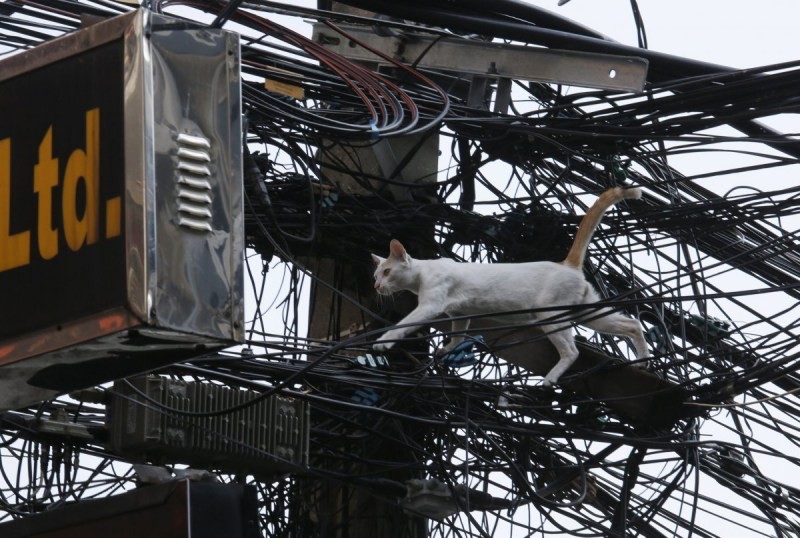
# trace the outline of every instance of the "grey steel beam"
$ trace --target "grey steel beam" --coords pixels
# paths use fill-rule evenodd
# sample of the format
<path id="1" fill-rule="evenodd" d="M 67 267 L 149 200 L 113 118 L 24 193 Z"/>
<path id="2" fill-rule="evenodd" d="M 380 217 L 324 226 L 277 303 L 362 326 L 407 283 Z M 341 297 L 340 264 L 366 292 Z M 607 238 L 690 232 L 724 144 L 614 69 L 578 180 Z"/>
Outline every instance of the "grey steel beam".
<path id="1" fill-rule="evenodd" d="M 638 57 L 558 50 L 538 47 L 453 38 L 438 39 L 422 34 L 400 34 L 384 37 L 365 27 L 340 25 L 355 40 L 350 40 L 327 26 L 320 24 L 314 26 L 314 40 L 352 60 L 390 65 L 387 61 L 359 44 L 360 42 L 402 63 L 415 64 L 419 69 L 453 72 L 502 78 L 547 82 L 575 86 L 636 92 L 642 91 L 647 77 L 648 60 Z"/>

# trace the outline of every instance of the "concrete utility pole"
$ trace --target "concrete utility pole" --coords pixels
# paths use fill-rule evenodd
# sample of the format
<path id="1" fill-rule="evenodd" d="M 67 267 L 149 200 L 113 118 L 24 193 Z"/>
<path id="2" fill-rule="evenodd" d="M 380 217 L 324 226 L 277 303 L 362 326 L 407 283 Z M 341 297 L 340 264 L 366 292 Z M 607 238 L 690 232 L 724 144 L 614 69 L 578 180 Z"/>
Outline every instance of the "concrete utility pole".
<path id="1" fill-rule="evenodd" d="M 582 86 L 639 91 L 644 85 L 648 63 L 637 58 L 560 51 L 453 39 L 433 39 L 422 34 L 410 40 L 402 36 L 380 36 L 367 26 L 346 25 L 347 32 L 373 48 L 402 61 L 420 58 L 420 67 L 456 73 L 469 82 L 465 101 L 477 108 L 488 108 L 491 95 L 495 91 L 494 112 L 507 113 L 513 79 L 557 82 Z M 376 191 L 396 201 L 413 201 L 410 189 L 396 183 L 371 180 L 373 190 L 366 189 L 340 166 L 346 161 L 358 162 L 358 171 L 363 177 L 392 179 L 405 183 L 422 183 L 435 180 L 438 166 L 439 136 L 430 134 L 384 139 L 362 148 L 340 148 L 335 144 L 320 153 L 320 168 L 340 192 L 371 197 Z M 303 261 L 319 282 L 313 283 L 309 325 L 310 339 L 339 340 L 382 324 L 367 314 L 376 308 L 367 252 L 363 264 L 342 258 L 311 258 Z M 405 514 L 400 508 L 363 490 L 339 483 L 315 481 L 304 486 L 306 506 L 321 535 L 340 537 L 422 537 L 427 535 L 425 520 Z M 635 422 L 669 422 L 684 396 L 654 375 L 633 367 L 610 368 L 566 385 L 569 390 L 603 400 L 619 414 Z M 494 333 L 479 321 L 472 324 L 477 333 L 484 329 L 487 344 L 501 350 L 499 356 L 536 374 L 545 375 L 558 359 L 554 347 L 532 329 Z M 323 25 L 315 27 L 315 39 L 344 56 L 377 70 L 384 63 L 379 57 L 351 43 Z M 370 446 L 373 458 L 395 464 L 396 469 L 415 462 L 409 451 L 378 438 Z M 470 143 L 464 139 L 458 146 L 461 155 L 463 182 L 462 209 L 471 210 L 475 192 L 470 189 Z M 597 367 L 612 359 L 588 346 L 579 346 L 581 354 L 572 371 Z M 414 243 L 415 257 L 436 257 L 418 244 L 434 236 L 432 226 L 429 234 L 417 229 L 413 238 L 396 237 L 402 241 Z M 373 13 L 329 1 L 319 0 L 319 8 L 373 18 Z M 412 295 L 393 299 L 395 320 L 414 308 L 416 300 Z M 421 477 L 413 471 L 388 470 L 379 477 L 401 483 Z M 366 470 L 365 464 L 349 463 L 334 471 L 356 477 Z M 387 438 L 396 437 L 402 423 L 390 424 Z M 413 439 L 414 431 L 401 433 Z M 353 302 L 342 300 L 343 296 L 357 299 Z"/>
<path id="2" fill-rule="evenodd" d="M 427 536 L 426 519 L 407 513 L 394 502 L 402 493 L 396 488 L 383 498 L 369 490 L 334 481 L 313 479 L 302 484 L 306 516 L 316 524 L 319 536 L 343 538 L 370 538 L 377 537 L 420 538 Z M 317 280 L 312 284 L 309 312 L 309 338 L 336 341 L 366 329 L 374 329 L 380 326 L 367 312 L 379 312 L 372 283 L 369 256 L 365 250 L 362 264 L 342 257 L 310 258 L 302 260 Z M 339 147 L 335 143 L 320 153 L 320 166 L 327 179 L 332 181 L 340 192 L 354 195 L 373 196 L 374 192 L 363 188 L 351 174 L 332 164 L 336 162 L 347 162 L 355 155 L 358 162 L 358 172 L 368 177 L 396 179 L 403 182 L 430 181 L 435 179 L 438 163 L 438 135 L 422 134 L 381 140 L 363 148 Z M 414 456 L 403 444 L 391 443 L 392 438 L 416 438 L 420 433 L 407 431 L 399 420 L 383 420 L 380 428 L 386 437 L 369 439 L 368 443 L 360 446 L 354 444 L 353 451 L 364 451 L 332 471 L 352 476 L 375 472 L 375 468 L 357 462 L 361 457 L 393 463 L 394 470 L 388 468 L 379 477 L 403 485 L 409 479 L 421 478 L 418 471 L 395 469 L 415 466 Z M 408 188 L 390 186 L 384 181 L 372 181 L 374 189 L 395 200 L 411 200 Z M 415 307 L 415 301 L 410 295 L 392 300 L 393 316 L 398 319 Z M 373 16 L 375 14 L 320 0 L 319 8 L 360 15 Z M 342 299 L 343 295 L 355 299 L 358 304 Z M 410 157 L 401 169 L 397 164 Z M 369 310 L 362 309 L 359 304 L 366 305 Z M 384 248 L 388 249 L 388 239 Z"/>

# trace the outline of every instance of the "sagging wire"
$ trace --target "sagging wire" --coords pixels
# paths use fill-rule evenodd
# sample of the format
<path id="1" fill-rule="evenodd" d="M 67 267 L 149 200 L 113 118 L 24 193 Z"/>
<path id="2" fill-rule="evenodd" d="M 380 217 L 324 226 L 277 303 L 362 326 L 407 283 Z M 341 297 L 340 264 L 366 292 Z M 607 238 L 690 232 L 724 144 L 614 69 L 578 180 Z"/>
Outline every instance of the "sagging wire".
<path id="1" fill-rule="evenodd" d="M 707 77 L 688 77 L 653 90 L 650 100 L 593 91 L 542 99 L 540 93 L 530 95 L 539 108 L 526 116 L 500 118 L 465 107 L 455 94 L 450 109 L 432 107 L 432 89 L 401 87 L 411 102 L 398 97 L 396 80 L 385 83 L 315 51 L 304 51 L 307 64 L 297 70 L 321 85 L 314 97 L 318 109 L 298 112 L 299 102 L 285 102 L 253 85 L 245 88 L 249 107 L 263 116 L 253 120 L 253 134 L 266 146 L 280 147 L 283 154 L 310 163 L 326 137 L 343 137 L 351 128 L 323 107 L 330 102 L 356 104 L 356 119 L 375 118 L 382 136 L 403 132 L 425 109 L 431 130 L 442 120 L 454 142 L 469 140 L 484 156 L 476 165 L 483 198 L 473 206 L 482 216 L 458 210 L 458 204 L 442 199 L 414 209 L 384 196 L 349 197 L 343 193 L 328 213 L 310 213 L 319 200 L 305 168 L 295 177 L 268 170 L 262 181 L 271 198 L 271 223 L 253 204 L 249 206 L 248 233 L 271 238 L 278 256 L 292 264 L 298 252 L 313 254 L 324 240 L 306 241 L 309 231 L 363 248 L 379 244 L 398 229 L 393 224 L 404 219 L 407 234 L 424 234 L 429 224 L 439 224 L 439 241 L 461 246 L 461 258 L 492 261 L 520 241 L 520 235 L 500 233 L 512 229 L 503 215 L 516 204 L 537 205 L 559 208 L 546 219 L 568 227 L 577 221 L 572 200 L 579 193 L 597 194 L 610 184 L 604 171 L 616 152 L 641 165 L 640 171 L 621 172 L 625 179 L 644 185 L 653 202 L 620 220 L 607 218 L 590 256 L 600 262 L 592 274 L 603 287 L 614 277 L 604 266 L 618 266 L 620 275 L 636 275 L 633 296 L 620 284 L 614 306 L 628 310 L 663 307 L 649 310 L 676 354 L 684 350 L 697 366 L 680 376 L 667 360 L 662 374 L 695 391 L 724 374 L 737 376 L 740 389 L 750 394 L 770 383 L 796 380 L 791 343 L 798 325 L 772 321 L 747 300 L 766 293 L 794 295 L 798 275 L 792 256 L 797 237 L 790 224 L 797 215 L 796 193 L 766 187 L 751 197 L 713 196 L 697 183 L 771 167 L 776 172 L 798 164 L 794 156 L 761 154 L 767 163 L 689 175 L 674 174 L 663 157 L 714 151 L 719 144 L 753 142 L 790 149 L 794 138 L 767 133 L 759 137 L 704 134 L 721 123 L 798 110 L 791 89 L 797 78 L 796 66 Z M 495 405 L 501 384 L 486 377 L 499 367 L 486 352 L 473 370 L 437 370 L 434 361 L 422 362 L 415 369 L 348 379 L 326 359 L 293 380 L 316 385 L 313 375 L 328 376 L 328 385 L 374 386 L 386 391 L 390 382 L 399 384 L 382 409 L 360 406 L 359 412 L 443 429 L 472 425 L 466 443 L 481 443 L 483 450 L 468 463 L 444 460 L 420 468 L 456 483 L 455 476 L 491 485 L 510 500 L 517 493 L 492 479 L 490 469 L 509 474 L 522 458 L 508 449 L 525 441 L 549 443 L 557 453 L 577 440 L 590 447 L 613 438 L 637 447 L 648 434 L 628 427 L 596 401 L 559 392 L 545 395 L 535 389 L 535 377 L 515 367 L 512 372 L 520 390 L 533 389 L 519 400 L 528 403 L 528 410 L 502 410 Z M 227 370 L 204 372 L 229 384 L 269 383 L 293 374 L 289 365 L 256 368 L 307 353 L 311 343 L 295 333 L 293 345 L 242 362 L 238 373 L 234 357 Z M 692 336 L 690 319 L 680 318 L 681 333 L 665 320 L 664 308 L 694 300 L 716 302 L 719 310 L 742 309 L 749 317 L 736 337 L 724 332 L 714 335 L 709 320 L 700 320 L 701 331 Z M 700 421 L 677 424 L 662 443 L 679 453 L 691 447 Z M 284 51 L 268 50 L 254 42 L 248 68 L 261 75 L 263 66 L 276 65 Z M 688 482 L 681 488 L 687 498 L 671 498 L 683 506 L 729 509 L 719 501 L 705 498 Z M 330 443 L 343 427 L 362 428 L 366 435 L 385 433 L 378 425 L 338 421 L 336 412 L 327 412 Z M 762 283 L 734 289 L 708 279 L 730 278 L 741 271 L 758 276 Z M 568 502 L 557 507 L 562 515 L 600 533 L 604 525 L 579 516 Z M 421 458 L 434 458 L 442 441 L 433 439 L 409 444 Z M 329 353 L 328 359 L 354 365 L 352 357 L 338 352 L 363 352 L 370 343 L 366 338 L 356 345 Z M 675 284 L 679 273 L 704 280 L 704 287 L 688 293 Z M 662 520 L 689 530 L 693 519 L 665 508 Z M 739 365 L 725 353 L 744 350 L 761 364 L 754 368 Z M 462 421 L 442 420 L 450 408 L 468 404 L 469 412 Z M 255 30 L 287 36 L 281 30 L 246 15 Z M 657 268 L 635 267 L 642 252 L 657 258 Z M 321 388 L 314 400 L 323 410 L 336 399 Z M 59 15 L 74 22 L 70 9 L 84 9 L 78 2 L 61 5 Z M 611 463 L 599 461 L 583 471 L 602 476 Z M 671 489 L 655 487 L 655 501 L 665 506 Z M 796 424 L 791 416 L 782 434 L 796 442 Z M 604 488 L 618 493 L 618 476 L 600 479 Z M 587 506 L 600 520 L 611 517 L 612 510 Z M 499 174 L 480 170 L 504 162 L 510 172 Z M 459 195 L 457 183 L 446 176 L 439 184 Z M 593 408 L 586 416 L 565 411 L 571 405 Z M 703 471 L 722 475 L 722 464 L 710 461 Z M 250 332 L 255 344 L 272 337 L 263 330 Z M 485 533 L 482 522 L 465 518 L 463 525 Z M 630 497 L 631 507 L 645 500 L 635 485 Z M 331 64 L 327 70 L 313 65 L 315 53 Z M 286 325 L 297 327 L 297 311 L 287 311 Z M 288 217 L 299 209 L 314 215 L 311 220 Z M 768 519 L 746 514 L 750 529 Z M 703 266 L 684 267 L 687 251 Z M 290 38 L 284 41 L 299 50 L 310 46 Z M 499 151 L 494 143 L 514 147 L 512 156 Z M 298 203 L 286 195 L 294 188 L 303 195 Z M 697 535 L 714 535 L 698 520 Z M 758 405 L 778 406 L 781 401 L 768 397 Z M 759 102 L 757 93 L 769 91 L 771 102 Z M 282 143 L 282 136 L 304 141 L 303 145 Z M 541 462 L 529 454 L 526 464 L 536 468 Z M 347 450 L 334 445 L 338 458 L 347 458 Z M 241 8 L 221 18 L 245 17 Z M 319 184 L 333 186 L 323 174 L 316 174 Z M 368 176 L 354 159 L 353 173 Z M 777 225 L 767 229 L 762 222 L 777 217 Z M 403 399 L 409 394 L 421 405 L 416 408 Z M 370 136 L 362 121 L 355 134 Z M 793 403 L 794 387 L 781 393 Z M 685 203 L 665 203 L 673 193 Z M 734 487 L 747 491 L 748 483 L 739 479 Z M 759 509 L 775 512 L 792 509 L 779 506 Z M 532 220 L 521 225 L 521 230 L 538 225 Z M 620 242 L 627 248 L 624 261 L 620 256 Z M 746 155 L 746 151 L 724 149 L 730 154 Z M 639 45 L 647 46 L 642 26 Z M 45 33 L 33 34 L 26 47 Z M 671 257 L 665 248 L 684 252 Z M 677 454 L 671 461 L 692 461 Z M 671 140 L 691 146 L 670 147 Z M 756 336 L 763 324 L 772 328 Z M 436 393 L 427 382 L 436 380 Z M 724 342 L 728 349 L 711 348 Z"/>

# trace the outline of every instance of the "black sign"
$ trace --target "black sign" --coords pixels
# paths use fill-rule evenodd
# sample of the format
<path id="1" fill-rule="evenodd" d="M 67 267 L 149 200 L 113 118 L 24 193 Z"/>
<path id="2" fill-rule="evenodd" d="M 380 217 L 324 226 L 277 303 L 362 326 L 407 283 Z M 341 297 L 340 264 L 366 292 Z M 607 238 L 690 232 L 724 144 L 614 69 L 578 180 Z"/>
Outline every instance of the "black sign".
<path id="1" fill-rule="evenodd" d="M 24 74 L 0 82 L 0 340 L 71 321 L 126 303 L 124 220 L 124 178 L 123 43 L 120 39 Z"/>

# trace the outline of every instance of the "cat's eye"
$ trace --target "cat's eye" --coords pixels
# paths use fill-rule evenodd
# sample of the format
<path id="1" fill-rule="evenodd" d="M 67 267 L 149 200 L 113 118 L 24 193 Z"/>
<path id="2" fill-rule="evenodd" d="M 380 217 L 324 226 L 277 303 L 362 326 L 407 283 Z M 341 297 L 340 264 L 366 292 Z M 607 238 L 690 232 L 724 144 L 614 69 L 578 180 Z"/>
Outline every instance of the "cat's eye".
<path id="1" fill-rule="evenodd" d="M 391 269 L 388 268 L 384 269 L 383 274 L 384 277 L 388 276 L 390 272 L 390 270 Z"/>

